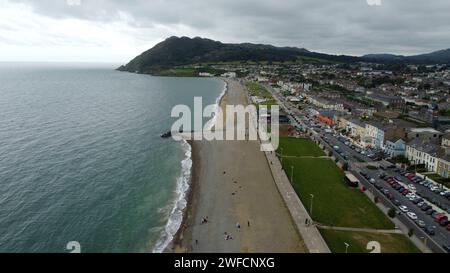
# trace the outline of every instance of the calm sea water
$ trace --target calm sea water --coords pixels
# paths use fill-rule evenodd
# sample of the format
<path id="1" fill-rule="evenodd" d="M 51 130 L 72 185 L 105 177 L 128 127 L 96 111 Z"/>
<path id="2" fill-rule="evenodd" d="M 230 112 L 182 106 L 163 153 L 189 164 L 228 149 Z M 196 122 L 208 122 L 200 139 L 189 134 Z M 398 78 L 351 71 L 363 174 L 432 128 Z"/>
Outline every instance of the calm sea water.
<path id="1" fill-rule="evenodd" d="M 173 232 L 179 219 L 175 215 L 171 221 L 171 227 L 167 226 L 169 216 L 178 197 L 183 173 L 181 162 L 185 165 L 184 175 L 188 175 L 187 147 L 178 142 L 160 139 L 159 135 L 169 129 L 173 121 L 170 117 L 171 107 L 177 104 L 193 105 L 193 96 L 202 96 L 205 104 L 213 104 L 225 86 L 222 82 L 214 79 L 164 78 L 118 72 L 111 66 L 60 64 L 0 64 L 0 252 L 68 252 L 65 245 L 70 241 L 79 241 L 83 252 L 144 252 L 162 248 L 170 237 L 165 230 Z M 183 206 L 182 200 L 177 206 Z"/>

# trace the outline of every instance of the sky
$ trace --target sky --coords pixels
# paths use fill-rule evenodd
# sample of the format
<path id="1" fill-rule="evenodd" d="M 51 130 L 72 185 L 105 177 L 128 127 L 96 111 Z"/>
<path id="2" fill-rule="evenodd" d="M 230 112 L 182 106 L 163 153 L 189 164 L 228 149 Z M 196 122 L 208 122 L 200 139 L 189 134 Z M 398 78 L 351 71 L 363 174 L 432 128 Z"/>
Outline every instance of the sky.
<path id="1" fill-rule="evenodd" d="M 203 37 L 230 43 L 246 42 L 301 47 L 313 51 L 333 54 L 362 55 L 370 53 L 390 53 L 408 55 L 426 53 L 450 47 L 450 0 L 242 0 L 53 0 L 0 0 L 0 61 L 100 62 L 125 63 L 142 52 L 171 36 Z"/>

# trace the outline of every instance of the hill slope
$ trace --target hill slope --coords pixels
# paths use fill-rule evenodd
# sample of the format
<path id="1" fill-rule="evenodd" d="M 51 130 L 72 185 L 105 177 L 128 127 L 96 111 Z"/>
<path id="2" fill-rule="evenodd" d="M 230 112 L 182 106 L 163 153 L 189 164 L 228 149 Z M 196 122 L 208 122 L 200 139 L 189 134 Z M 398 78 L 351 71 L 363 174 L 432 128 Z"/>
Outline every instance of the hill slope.
<path id="1" fill-rule="evenodd" d="M 388 54 L 372 54 L 364 55 L 362 58 L 366 60 L 373 61 L 379 61 L 383 62 L 390 61 L 388 62 L 397 61 L 406 63 L 421 64 L 450 64 L 450 48 L 445 50 L 441 50 L 426 54 L 415 55 L 411 56 L 407 56 Z"/>
<path id="2" fill-rule="evenodd" d="M 269 62 L 295 62 L 302 58 L 313 61 L 340 62 L 345 62 L 349 60 L 356 60 L 357 57 L 337 56 L 310 52 L 304 48 L 286 47 L 277 47 L 269 45 L 253 44 L 248 43 L 240 44 L 226 44 L 216 41 L 201 38 L 175 37 L 171 37 L 160 43 L 151 49 L 143 53 L 135 58 L 126 65 L 119 68 L 119 70 L 124 71 L 153 74 L 164 69 L 179 66 L 200 63 L 207 63 L 251 61 L 258 62 L 266 61 Z"/>

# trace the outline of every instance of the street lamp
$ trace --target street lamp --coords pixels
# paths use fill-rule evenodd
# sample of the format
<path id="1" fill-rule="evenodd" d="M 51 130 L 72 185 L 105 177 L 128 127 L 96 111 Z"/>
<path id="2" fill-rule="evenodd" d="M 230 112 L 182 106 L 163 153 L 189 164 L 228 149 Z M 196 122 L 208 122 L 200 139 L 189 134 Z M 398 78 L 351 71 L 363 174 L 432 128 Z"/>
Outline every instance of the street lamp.
<path id="1" fill-rule="evenodd" d="M 310 215 L 312 219 L 313 207 L 313 203 L 314 195 L 312 194 L 310 194 L 311 198 L 310 214 Z"/>
<path id="2" fill-rule="evenodd" d="M 428 238 L 426 237 L 421 237 L 421 239 L 423 239 L 425 246 L 427 246 L 428 240 Z"/>
<path id="3" fill-rule="evenodd" d="M 345 251 L 346 255 L 348 252 L 348 248 L 350 245 L 348 243 L 344 242 L 346 248 Z"/>
<path id="4" fill-rule="evenodd" d="M 294 183 L 293 178 L 294 170 L 294 166 L 291 166 L 291 183 L 293 184 Z"/>

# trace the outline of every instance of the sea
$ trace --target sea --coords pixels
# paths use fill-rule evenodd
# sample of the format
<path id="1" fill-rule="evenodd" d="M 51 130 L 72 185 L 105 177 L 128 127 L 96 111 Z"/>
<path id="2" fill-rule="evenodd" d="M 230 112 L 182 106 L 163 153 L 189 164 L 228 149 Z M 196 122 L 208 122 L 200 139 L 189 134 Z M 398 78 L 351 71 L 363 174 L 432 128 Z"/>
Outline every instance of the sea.
<path id="1" fill-rule="evenodd" d="M 116 71 L 116 64 L 51 63 L 0 63 L 0 253 L 67 253 L 74 250 L 86 253 L 123 253 L 162 252 L 172 240 L 182 221 L 182 212 L 186 205 L 186 194 L 189 188 L 192 164 L 190 146 L 186 142 L 160 138 L 161 134 L 169 131 L 176 118 L 171 117 L 171 109 L 178 104 L 193 106 L 195 97 L 202 97 L 204 105 L 215 104 L 224 91 L 225 83 L 219 79 L 158 77 Z"/>

